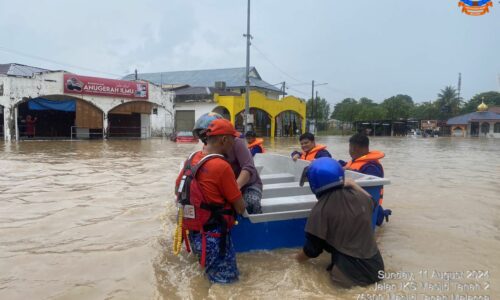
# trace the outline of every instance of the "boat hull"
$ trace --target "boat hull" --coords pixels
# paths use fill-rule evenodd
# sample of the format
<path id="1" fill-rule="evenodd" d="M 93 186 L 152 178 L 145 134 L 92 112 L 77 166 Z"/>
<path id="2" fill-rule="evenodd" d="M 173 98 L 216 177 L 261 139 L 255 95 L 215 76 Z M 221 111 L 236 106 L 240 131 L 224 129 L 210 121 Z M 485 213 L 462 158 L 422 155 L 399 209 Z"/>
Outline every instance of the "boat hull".
<path id="1" fill-rule="evenodd" d="M 310 212 L 310 208 L 305 210 L 284 212 L 278 216 L 271 216 L 265 220 L 253 220 L 252 215 L 246 217 L 240 216 L 238 219 L 238 224 L 232 228 L 232 238 L 236 252 L 244 252 L 260 250 L 272 250 L 282 248 L 294 248 L 303 246 L 305 239 L 305 225 Z M 380 196 L 380 187 L 369 187 L 364 189 L 372 195 L 374 202 L 378 203 Z M 375 230 L 377 218 L 377 214 L 374 210 L 372 217 L 372 226 Z M 270 214 L 264 214 L 258 216 L 268 215 Z M 376 209 L 380 208 L 377 204 Z"/>
<path id="2" fill-rule="evenodd" d="M 270 250 L 282 248 L 293 248 L 303 246 L 305 237 L 305 225 L 311 209 L 315 204 L 317 200 L 307 184 L 303 188 L 298 185 L 303 168 L 310 163 L 306 161 L 293 162 L 289 157 L 273 154 L 258 154 L 255 158 L 255 163 L 260 173 L 264 183 L 262 205 L 263 213 L 250 215 L 246 214 L 238 218 L 238 224 L 232 228 L 232 238 L 236 252 L 245 252 L 259 250 Z M 389 180 L 350 171 L 346 171 L 345 177 L 351 177 L 367 191 L 372 196 L 375 207 L 372 220 L 374 230 L 376 226 L 378 203 L 382 185 L 389 184 Z"/>

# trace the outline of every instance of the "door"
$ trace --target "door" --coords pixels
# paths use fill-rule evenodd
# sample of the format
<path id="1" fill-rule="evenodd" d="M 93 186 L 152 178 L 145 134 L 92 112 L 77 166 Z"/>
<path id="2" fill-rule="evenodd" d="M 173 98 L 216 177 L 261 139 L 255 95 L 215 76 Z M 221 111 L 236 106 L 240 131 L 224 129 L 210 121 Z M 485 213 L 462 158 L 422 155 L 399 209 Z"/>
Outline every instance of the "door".
<path id="1" fill-rule="evenodd" d="M 187 131 L 191 132 L 193 129 L 195 122 L 195 111 L 193 110 L 177 110 L 175 114 L 175 131 L 178 132 L 183 131 Z"/>

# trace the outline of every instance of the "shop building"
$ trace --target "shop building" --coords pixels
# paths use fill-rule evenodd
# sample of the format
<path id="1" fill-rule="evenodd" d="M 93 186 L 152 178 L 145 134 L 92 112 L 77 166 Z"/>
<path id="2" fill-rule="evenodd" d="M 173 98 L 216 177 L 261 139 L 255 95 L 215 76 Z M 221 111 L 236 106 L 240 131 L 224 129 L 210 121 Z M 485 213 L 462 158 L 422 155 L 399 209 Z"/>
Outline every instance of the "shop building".
<path id="1" fill-rule="evenodd" d="M 77 75 L 63 71 L 48 70 L 17 64 L 0 64 L 0 115 L 1 125 L 0 132 L 5 140 L 42 139 L 91 139 L 114 138 L 148 138 L 154 136 L 164 136 L 172 132 L 174 123 L 173 100 L 174 93 L 163 91 L 159 85 L 145 81 L 118 80 Z"/>
<path id="2" fill-rule="evenodd" d="M 219 69 L 203 70 L 131 74 L 123 78 L 126 79 L 138 78 L 152 82 L 172 91 L 175 95 L 175 131 L 191 131 L 197 118 L 205 113 L 214 111 L 224 116 L 232 122 L 238 130 L 243 130 L 243 116 L 245 105 L 245 80 L 246 68 L 230 68 L 228 69 Z M 250 116 L 249 122 L 258 136 L 291 136 L 299 134 L 305 131 L 306 104 L 304 100 L 287 94 L 284 91 L 263 80 L 255 68 L 251 67 L 249 75 L 251 92 L 249 96 Z"/>

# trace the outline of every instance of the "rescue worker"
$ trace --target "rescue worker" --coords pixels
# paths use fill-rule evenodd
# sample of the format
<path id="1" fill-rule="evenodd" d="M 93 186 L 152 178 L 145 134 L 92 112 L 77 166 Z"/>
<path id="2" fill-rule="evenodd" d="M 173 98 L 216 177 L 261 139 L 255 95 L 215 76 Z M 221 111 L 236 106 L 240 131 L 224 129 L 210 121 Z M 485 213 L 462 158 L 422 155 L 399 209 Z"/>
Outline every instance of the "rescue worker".
<path id="1" fill-rule="evenodd" d="M 230 164 L 237 179 L 237 184 L 243 195 L 246 206 L 247 213 L 252 214 L 262 213 L 261 205 L 262 193 L 262 182 L 256 168 L 251 154 L 247 147 L 245 140 L 241 138 L 235 138 L 233 148 L 225 154 L 226 160 Z M 216 119 L 224 119 L 221 115 L 211 112 L 201 116 L 196 122 L 193 131 L 193 136 L 200 138 L 205 145 L 206 143 L 206 137 L 204 134 L 204 130 L 206 130 L 210 122 Z"/>
<path id="2" fill-rule="evenodd" d="M 240 136 L 231 123 L 224 119 L 215 119 L 209 125 L 205 133 L 206 147 L 201 151 L 194 153 L 186 163 L 184 169 L 188 163 L 190 170 L 197 169 L 193 172 L 200 190 L 200 193 L 206 202 L 199 205 L 205 211 L 192 216 L 193 219 L 200 218 L 207 210 L 212 213 L 200 231 L 190 231 L 189 238 L 192 251 L 200 257 L 200 262 L 205 268 L 205 272 L 209 280 L 214 283 L 230 283 L 238 280 L 239 272 L 237 267 L 234 247 L 231 238 L 231 229 L 235 221 L 235 213 L 242 214 L 245 210 L 245 205 L 235 177 L 230 164 L 226 162 L 222 155 L 226 155 L 233 148 L 235 137 Z M 186 174 L 184 170 L 179 175 L 176 182 L 176 191 L 181 192 L 185 183 L 182 176 Z M 220 156 L 204 161 L 204 157 L 218 153 Z M 190 197 L 196 197 L 191 189 Z M 195 199 L 187 199 L 195 203 Z M 201 160 L 202 165 L 198 166 Z"/>
<path id="3" fill-rule="evenodd" d="M 380 161 L 386 155 L 381 151 L 376 150 L 370 151 L 369 148 L 369 139 L 366 135 L 358 133 L 352 136 L 349 140 L 349 153 L 351 157 L 350 161 L 346 163 L 342 161 L 340 161 L 344 168 L 345 169 L 356 171 L 364 174 L 371 175 L 384 178 L 384 171 Z"/>
<path id="4" fill-rule="evenodd" d="M 384 271 L 384 265 L 382 257 L 376 243 L 372 223 L 373 202 L 369 194 L 365 191 L 351 179 L 344 179 L 344 171 L 338 162 L 330 158 L 320 158 L 315 160 L 306 169 L 303 176 L 307 178 L 311 189 L 318 201 L 312 209 L 307 221 L 305 229 L 305 244 L 296 257 L 299 262 L 303 262 L 311 258 L 316 258 L 324 251 L 331 253 L 331 263 L 328 268 L 332 282 L 345 288 L 356 286 L 365 286 L 379 281 L 379 271 Z"/>
<path id="5" fill-rule="evenodd" d="M 263 139 L 259 138 L 256 138 L 256 133 L 253 131 L 247 131 L 245 135 L 246 140 L 248 144 L 248 148 L 253 156 L 258 153 L 264 153 L 265 151 L 264 147 L 263 146 Z"/>
<path id="6" fill-rule="evenodd" d="M 384 170 L 380 160 L 386 156 L 382 151 L 375 150 L 369 151 L 369 139 L 365 134 L 359 133 L 352 136 L 349 140 L 349 153 L 352 159 L 349 162 L 339 161 L 345 170 L 350 170 L 369 175 L 371 175 L 383 178 L 384 176 Z M 377 225 L 381 225 L 384 219 L 388 222 L 388 216 L 392 214 L 392 210 L 384 210 L 382 207 L 384 190 L 382 187 L 380 194 L 380 198 L 378 204 L 375 208 L 377 216 Z"/>
<path id="7" fill-rule="evenodd" d="M 301 159 L 311 161 L 318 158 L 323 157 L 332 157 L 330 153 L 326 150 L 326 146 L 315 143 L 315 137 L 312 133 L 306 132 L 299 137 L 300 145 L 301 143 L 302 152 L 294 151 L 291 155 L 294 161 Z"/>

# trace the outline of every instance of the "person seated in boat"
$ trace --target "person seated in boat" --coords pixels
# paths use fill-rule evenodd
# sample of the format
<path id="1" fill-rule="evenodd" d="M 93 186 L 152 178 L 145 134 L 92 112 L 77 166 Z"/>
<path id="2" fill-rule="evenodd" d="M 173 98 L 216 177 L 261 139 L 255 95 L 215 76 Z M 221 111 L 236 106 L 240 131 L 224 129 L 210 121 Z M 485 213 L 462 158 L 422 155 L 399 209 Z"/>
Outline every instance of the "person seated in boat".
<path id="1" fill-rule="evenodd" d="M 203 151 L 198 151 L 191 155 L 177 179 L 176 184 L 177 195 L 184 192 L 190 203 L 197 203 L 192 197 L 204 197 L 198 201 L 200 208 L 210 212 L 210 216 L 202 226 L 202 231 L 190 231 L 189 239 L 193 252 L 199 256 L 202 265 L 209 280 L 214 283 L 231 283 L 238 280 L 239 273 L 236 261 L 234 248 L 231 237 L 231 227 L 235 224 L 235 213 L 242 214 L 245 210 L 245 204 L 231 167 L 223 157 L 233 148 L 235 137 L 239 135 L 230 122 L 224 119 L 216 119 L 209 124 L 205 139 L 207 144 Z M 195 193 L 191 187 L 187 187 L 186 170 L 192 171 L 199 188 L 199 193 Z M 202 222 L 202 213 L 195 212 L 191 219 L 199 218 L 199 222 Z M 189 222 L 184 214 L 185 226 Z M 186 192 L 183 188 L 188 188 L 190 192 Z M 208 159 L 208 155 L 215 155 Z"/>
<path id="2" fill-rule="evenodd" d="M 291 155 L 294 161 L 301 159 L 311 161 L 318 158 L 323 157 L 332 157 L 330 153 L 326 150 L 326 146 L 315 143 L 315 137 L 312 133 L 306 132 L 299 137 L 300 145 L 301 143 L 302 152 L 294 151 Z"/>
<path id="3" fill-rule="evenodd" d="M 248 144 L 248 148 L 253 157 L 254 155 L 258 153 L 264 153 L 265 151 L 264 147 L 263 146 L 263 139 L 259 138 L 256 138 L 256 133 L 253 131 L 247 131 L 245 135 L 246 140 Z"/>
<path id="4" fill-rule="evenodd" d="M 371 175 L 383 178 L 384 176 L 384 170 L 380 160 L 385 157 L 384 152 L 376 150 L 369 151 L 369 139 L 366 135 L 359 133 L 352 136 L 349 140 L 349 152 L 351 159 L 349 162 L 339 161 L 344 169 L 354 171 L 368 175 Z M 379 203 L 379 206 L 375 208 L 377 211 L 377 225 L 381 225 L 385 218 L 386 222 L 392 213 L 392 211 L 388 209 L 386 210 L 381 206 L 383 202 L 384 191 L 381 187 Z"/>
<path id="5" fill-rule="evenodd" d="M 257 214 L 262 213 L 261 203 L 262 195 L 262 190 L 263 184 L 256 168 L 255 167 L 253 157 L 248 149 L 244 139 L 239 137 L 234 140 L 233 147 L 224 155 L 231 166 L 236 177 L 238 186 L 242 192 L 246 207 L 247 213 L 252 214 Z M 202 115 L 196 122 L 193 131 L 193 135 L 199 138 L 206 146 L 206 137 L 205 133 L 211 121 L 218 119 L 223 119 L 222 115 L 212 112 Z"/>
<path id="6" fill-rule="evenodd" d="M 371 175 L 384 178 L 384 171 L 380 160 L 385 157 L 384 152 L 376 150 L 370 151 L 369 146 L 369 138 L 365 134 L 359 133 L 353 135 L 349 140 L 349 155 L 351 156 L 351 160 L 347 162 L 339 161 L 340 164 L 346 169 L 356 171 L 364 174 Z"/>
<path id="7" fill-rule="evenodd" d="M 305 232 L 305 242 L 303 248 L 296 254 L 296 258 L 300 263 L 312 258 L 316 258 L 324 251 L 331 253 L 331 262 L 327 269 L 334 284 L 347 288 L 355 286 L 365 286 L 380 281 L 379 272 L 384 270 L 384 263 L 376 243 L 372 223 L 373 202 L 369 194 L 365 191 L 351 179 L 345 179 L 343 169 L 337 161 L 331 158 L 320 158 L 315 160 L 306 169 L 303 176 L 307 178 L 311 189 L 318 201 L 312 209 L 306 223 Z"/>

